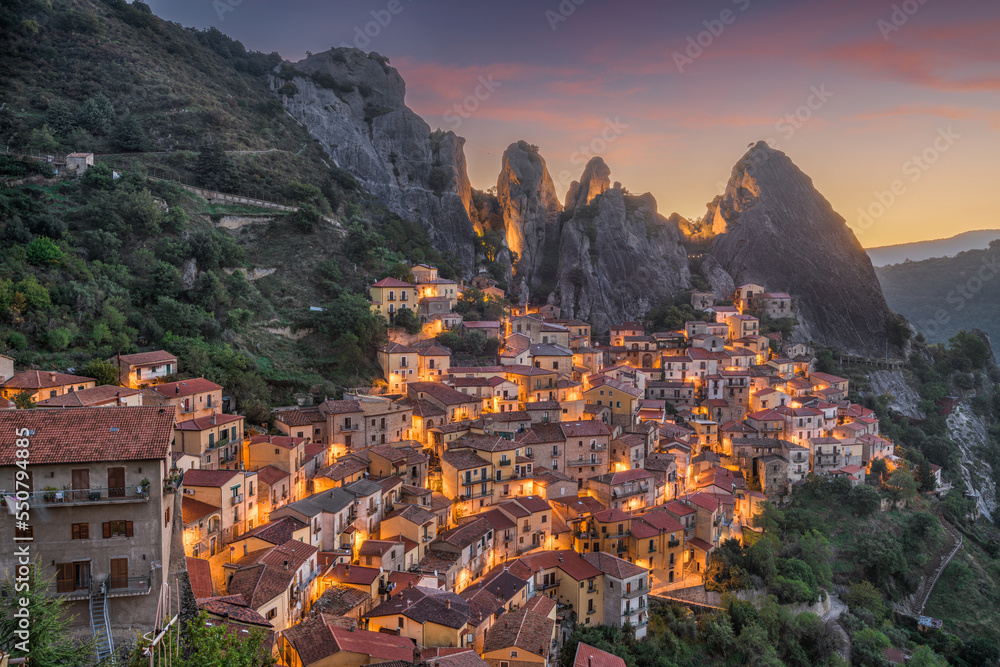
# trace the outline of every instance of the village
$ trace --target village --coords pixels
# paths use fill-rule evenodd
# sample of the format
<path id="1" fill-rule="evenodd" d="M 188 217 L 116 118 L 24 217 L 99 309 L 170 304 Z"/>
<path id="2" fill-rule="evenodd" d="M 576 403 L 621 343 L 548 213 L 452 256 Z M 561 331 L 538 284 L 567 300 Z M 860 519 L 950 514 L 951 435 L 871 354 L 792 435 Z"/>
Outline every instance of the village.
<path id="1" fill-rule="evenodd" d="M 113 651 L 112 626 L 153 627 L 163 619 L 161 590 L 170 570 L 186 570 L 195 599 L 212 623 L 266 631 L 273 655 L 287 667 L 427 662 L 446 667 L 552 665 L 566 636 L 579 624 L 621 626 L 641 639 L 649 622 L 649 598 L 702 587 L 715 549 L 727 539 L 743 540 L 766 501 L 779 504 L 810 475 L 841 477 L 860 485 L 873 460 L 894 458 L 894 443 L 881 436 L 874 411 L 848 400 L 849 380 L 819 370 L 811 346 L 761 331 L 761 319 L 794 318 L 793 298 L 750 283 L 737 287 L 731 301 L 719 302 L 711 292 L 693 291 L 689 305 L 703 317 L 673 331 L 651 331 L 641 322 L 620 322 L 598 342 L 588 322 L 562 317 L 557 306 L 510 306 L 497 283 L 482 275 L 467 284 L 440 278 L 434 266 L 416 265 L 412 282 L 387 277 L 370 286 L 370 304 L 390 325 L 390 342 L 377 354 L 384 381 L 345 392 L 341 398 L 305 397 L 295 405 L 275 408 L 273 425 L 249 424 L 223 387 L 204 378 L 175 379 L 180 360 L 163 350 L 115 356 L 119 385 L 100 385 L 92 378 L 52 371 L 15 369 L 11 359 L 0 356 L 4 428 L 32 440 L 28 482 L 35 523 L 27 528 L 4 522 L 4 558 L 11 558 L 16 539 L 29 541 L 54 582 L 52 593 L 71 601 L 79 623 L 100 636 L 99 651 Z M 437 338 L 445 330 L 490 341 L 498 352 L 490 365 L 464 366 Z M 454 311 L 466 289 L 504 306 L 504 317 L 490 322 L 465 319 Z M 575 667 L 624 667 L 625 661 L 581 643 Z M 12 452 L 0 464 L 0 489 L 13 496 L 17 466 Z M 415 335 L 391 326 L 406 311 L 421 324 Z M 36 408 L 16 409 L 13 398 L 29 395 Z"/>

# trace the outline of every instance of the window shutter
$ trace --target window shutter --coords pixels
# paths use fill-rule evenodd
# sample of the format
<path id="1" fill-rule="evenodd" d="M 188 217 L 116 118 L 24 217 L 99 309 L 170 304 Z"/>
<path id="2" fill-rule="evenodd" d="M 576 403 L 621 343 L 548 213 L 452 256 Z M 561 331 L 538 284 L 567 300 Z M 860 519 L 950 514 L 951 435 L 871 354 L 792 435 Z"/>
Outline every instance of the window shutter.
<path id="1" fill-rule="evenodd" d="M 80 524 L 80 539 L 89 539 L 89 523 Z"/>
<path id="2" fill-rule="evenodd" d="M 103 538 L 111 538 L 111 526 L 110 522 L 104 522 L 103 525 Z"/>
<path id="3" fill-rule="evenodd" d="M 80 524 L 71 524 L 71 539 L 80 539 Z"/>
<path id="4" fill-rule="evenodd" d="M 132 537 L 133 535 L 133 522 L 131 521 L 127 521 L 126 524 L 126 537 Z"/>

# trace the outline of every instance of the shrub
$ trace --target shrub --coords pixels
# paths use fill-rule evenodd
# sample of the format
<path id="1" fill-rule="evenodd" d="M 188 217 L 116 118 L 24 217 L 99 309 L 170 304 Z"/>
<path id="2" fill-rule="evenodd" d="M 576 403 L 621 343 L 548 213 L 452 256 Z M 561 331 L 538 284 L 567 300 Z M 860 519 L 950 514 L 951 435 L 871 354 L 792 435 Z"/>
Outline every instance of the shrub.
<path id="1" fill-rule="evenodd" d="M 27 258 L 30 263 L 35 265 L 42 266 L 53 264 L 60 264 L 63 260 L 65 256 L 63 252 L 55 242 L 48 238 L 44 237 L 37 237 L 28 244 L 27 249 Z"/>

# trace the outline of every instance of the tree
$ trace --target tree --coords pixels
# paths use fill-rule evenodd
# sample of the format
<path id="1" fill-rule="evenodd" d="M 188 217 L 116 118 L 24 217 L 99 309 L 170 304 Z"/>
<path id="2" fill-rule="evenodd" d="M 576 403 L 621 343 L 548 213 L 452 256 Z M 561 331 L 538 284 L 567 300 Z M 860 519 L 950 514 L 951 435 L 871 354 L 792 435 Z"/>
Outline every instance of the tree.
<path id="1" fill-rule="evenodd" d="M 43 568 L 39 562 L 32 567 L 31 580 L 26 588 L 10 578 L 2 584 L 0 600 L 0 648 L 14 657 L 25 657 L 30 655 L 30 664 L 46 667 L 87 667 L 94 664 L 94 638 L 83 642 L 70 638 L 69 626 L 68 603 L 60 596 L 48 594 L 53 583 L 52 579 L 44 580 L 37 574 Z M 18 632 L 24 630 L 18 617 L 13 615 L 21 609 L 26 609 L 30 624 L 30 631 L 26 639 Z"/>
<path id="2" fill-rule="evenodd" d="M 233 192 L 239 189 L 240 182 L 239 174 L 229 155 L 225 153 L 221 144 L 217 142 L 209 142 L 201 148 L 194 170 L 203 186 L 225 192 Z"/>
<path id="3" fill-rule="evenodd" d="M 409 334 L 415 334 L 421 331 L 422 325 L 418 318 L 411 308 L 403 308 L 396 312 L 393 323 L 397 327 L 403 328 Z"/>
<path id="4" fill-rule="evenodd" d="M 128 114 L 119 118 L 115 124 L 112 134 L 112 143 L 116 150 L 127 152 L 140 152 L 146 149 L 148 142 L 148 138 L 145 131 L 133 115 Z"/>
<path id="5" fill-rule="evenodd" d="M 849 591 L 845 599 L 851 611 L 855 613 L 860 609 L 868 610 L 872 615 L 876 624 L 881 624 L 888 614 L 888 609 L 880 592 L 870 581 L 863 580 L 856 582 L 852 582 L 849 586 Z"/>
<path id="6" fill-rule="evenodd" d="M 891 491 L 896 499 L 902 499 L 907 500 L 913 498 L 917 492 L 917 484 L 911 471 L 907 468 L 899 467 L 892 472 L 886 484 L 887 488 Z"/>
<path id="7" fill-rule="evenodd" d="M 84 377 L 94 378 L 97 386 L 108 385 L 120 385 L 118 368 L 110 362 L 104 359 L 98 358 L 94 358 L 85 364 L 80 371 Z"/>
<path id="8" fill-rule="evenodd" d="M 277 663 L 266 647 L 267 633 L 261 628 L 252 628 L 248 636 L 232 631 L 227 624 L 209 624 L 207 614 L 203 611 L 188 623 L 180 638 L 182 649 L 180 658 L 174 657 L 169 662 L 170 667 L 215 667 L 219 665 L 238 667 L 270 667 Z M 142 641 L 134 649 L 128 660 L 129 667 L 144 667 L 149 664 L 149 657 L 143 654 L 149 643 Z M 154 652 L 153 664 L 157 667 L 166 667 L 168 663 L 158 659 Z"/>
<path id="9" fill-rule="evenodd" d="M 888 466 L 886 462 L 883 458 L 875 458 L 870 465 L 868 475 L 869 480 L 873 480 L 877 485 L 881 485 L 888 477 Z"/>
<path id="10" fill-rule="evenodd" d="M 984 667 L 996 665 L 1000 657 L 1000 648 L 994 638 L 981 637 L 974 637 L 965 642 L 961 654 L 962 659 L 971 667 Z"/>
<path id="11" fill-rule="evenodd" d="M 852 664 L 860 665 L 866 667 L 882 667 L 886 662 L 883 654 L 883 650 L 890 647 L 891 643 L 884 634 L 872 628 L 865 628 L 854 634 L 852 649 Z"/>
<path id="12" fill-rule="evenodd" d="M 96 136 L 104 136 L 111 131 L 116 115 L 113 107 L 107 97 L 103 93 L 99 93 L 84 102 L 79 109 L 76 116 L 77 124 Z"/>
<path id="13" fill-rule="evenodd" d="M 949 663 L 942 657 L 938 655 L 928 646 L 922 645 L 917 648 L 912 654 L 910 660 L 906 663 L 910 667 L 948 667 Z"/>
<path id="14" fill-rule="evenodd" d="M 917 477 L 919 485 L 919 491 L 923 493 L 933 492 L 937 484 L 934 472 L 929 461 L 925 459 L 917 465 Z"/>
<path id="15" fill-rule="evenodd" d="M 36 404 L 33 397 L 33 393 L 29 390 L 25 390 L 20 392 L 14 396 L 13 401 L 15 405 L 18 409 L 32 409 L 36 407 Z"/>
<path id="16" fill-rule="evenodd" d="M 50 239 L 45 237 L 35 237 L 28 245 L 26 249 L 28 261 L 33 265 L 44 266 L 59 264 L 64 260 L 65 255 L 58 245 Z"/>
<path id="17" fill-rule="evenodd" d="M 881 500 L 880 495 L 875 487 L 865 484 L 861 484 L 854 487 L 849 494 L 849 500 L 859 515 L 863 517 L 871 514 L 879 509 Z"/>

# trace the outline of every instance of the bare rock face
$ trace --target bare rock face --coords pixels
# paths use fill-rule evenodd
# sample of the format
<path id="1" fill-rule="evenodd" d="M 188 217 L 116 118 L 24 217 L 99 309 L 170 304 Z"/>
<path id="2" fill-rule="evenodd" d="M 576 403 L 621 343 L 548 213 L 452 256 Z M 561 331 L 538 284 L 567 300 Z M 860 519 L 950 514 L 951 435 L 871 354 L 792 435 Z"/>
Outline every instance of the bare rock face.
<path id="1" fill-rule="evenodd" d="M 497 183 L 497 199 L 504 225 L 507 245 L 510 251 L 517 254 L 518 260 L 514 275 L 526 289 L 519 290 L 525 295 L 534 283 L 542 264 L 546 244 L 558 244 L 559 224 L 559 215 L 562 209 L 546 164 L 535 148 L 523 141 L 518 141 L 510 145 L 503 154 L 500 172 Z"/>
<path id="2" fill-rule="evenodd" d="M 654 305 L 691 287 L 687 256 L 676 221 L 671 221 L 658 214 L 655 199 L 649 193 L 639 196 L 627 195 L 621 187 L 608 188 L 610 171 L 600 158 L 594 158 L 587 167 L 578 187 L 567 196 L 567 204 L 575 204 L 572 212 L 567 207 L 561 227 L 555 290 L 549 300 L 561 306 L 563 316 L 589 320 L 597 331 L 605 330 L 612 324 L 642 317 Z"/>
<path id="3" fill-rule="evenodd" d="M 813 186 L 811 179 L 799 170 L 785 154 L 760 141 L 736 164 L 724 194 L 710 205 L 705 221 L 711 220 L 716 236 L 710 253 L 738 285 L 752 282 L 764 286 L 767 290 L 787 292 L 794 296 L 804 331 L 819 342 L 858 354 L 882 355 L 891 315 L 870 260 L 845 221 Z"/>
<path id="4" fill-rule="evenodd" d="M 566 209 L 571 210 L 587 205 L 592 202 L 595 197 L 602 194 L 611 187 L 610 176 L 610 169 L 601 157 L 594 157 L 588 163 L 579 182 L 572 181 L 566 197 Z"/>
<path id="5" fill-rule="evenodd" d="M 701 263 L 700 273 L 708 282 L 716 299 L 719 300 L 728 300 L 733 298 L 736 286 L 733 279 L 712 255 L 707 255 Z"/>
<path id="6" fill-rule="evenodd" d="M 405 84 L 397 71 L 376 53 L 368 54 L 355 48 L 338 48 L 311 56 L 293 65 L 286 63 L 278 67 L 272 79 L 272 87 L 283 100 L 286 110 L 320 142 L 336 165 L 348 171 L 396 213 L 419 223 L 428 231 L 431 243 L 440 250 L 455 252 L 467 274 L 472 271 L 474 263 L 474 229 L 469 213 L 471 191 L 463 148 L 465 140 L 451 132 L 432 132 L 427 123 L 404 104 Z"/>

